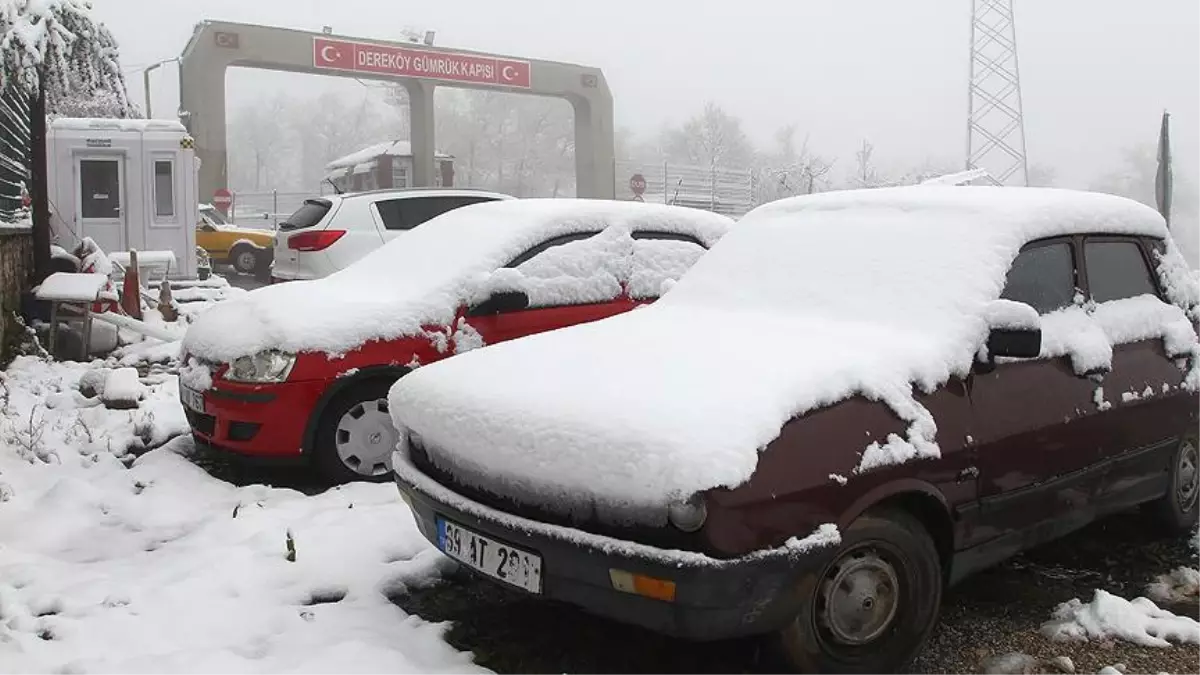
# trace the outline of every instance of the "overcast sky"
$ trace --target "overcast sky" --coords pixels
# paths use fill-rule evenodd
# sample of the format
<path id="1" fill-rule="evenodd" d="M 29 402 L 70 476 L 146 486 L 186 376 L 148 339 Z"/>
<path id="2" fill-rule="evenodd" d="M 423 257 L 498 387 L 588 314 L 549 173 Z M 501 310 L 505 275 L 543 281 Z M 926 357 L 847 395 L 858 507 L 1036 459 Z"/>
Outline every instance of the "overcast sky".
<path id="1" fill-rule="evenodd" d="M 613 91 L 618 124 L 646 133 L 690 115 L 711 99 L 739 117 L 754 140 L 765 144 L 778 126 L 794 122 L 815 149 L 847 169 L 862 138 L 870 139 L 882 166 L 899 168 L 931 158 L 961 162 L 964 155 L 970 0 L 601 0 L 457 0 L 453 2 L 360 0 L 93 0 L 94 10 L 118 38 L 132 96 L 142 101 L 142 67 L 179 54 L 198 20 L 221 19 L 317 30 L 328 24 L 340 35 L 396 39 L 404 26 L 437 30 L 437 45 L 588 64 L 602 68 Z M 1115 162 L 1123 146 L 1154 141 L 1162 109 L 1171 110 L 1179 167 L 1196 178 L 1200 147 L 1200 1 L 1191 0 L 1015 0 L 1029 162 L 1054 165 L 1064 182 L 1080 184 Z M 311 91 L 329 87 L 355 98 L 370 94 L 353 80 L 235 69 L 227 79 L 231 106 L 282 90 Z M 177 73 L 172 64 L 152 75 L 156 117 L 178 106 Z"/>

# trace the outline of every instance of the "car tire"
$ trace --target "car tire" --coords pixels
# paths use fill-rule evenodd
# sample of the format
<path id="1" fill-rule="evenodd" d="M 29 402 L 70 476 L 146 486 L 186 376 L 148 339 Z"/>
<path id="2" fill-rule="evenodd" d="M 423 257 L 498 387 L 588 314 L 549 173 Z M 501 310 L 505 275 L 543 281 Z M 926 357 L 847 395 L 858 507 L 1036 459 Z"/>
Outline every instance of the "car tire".
<path id="1" fill-rule="evenodd" d="M 1190 532 L 1200 520 L 1200 444 L 1196 430 L 1189 430 L 1179 441 L 1172 456 L 1169 471 L 1168 493 L 1157 500 L 1146 504 L 1146 510 L 1159 526 L 1171 534 Z"/>
<path id="2" fill-rule="evenodd" d="M 260 251 L 249 245 L 243 244 L 233 248 L 230 252 L 229 260 L 233 268 L 240 274 L 252 274 L 259 268 L 261 255 Z"/>
<path id="3" fill-rule="evenodd" d="M 383 482 L 391 479 L 390 456 L 395 447 L 398 435 L 391 421 L 387 406 L 388 391 L 395 380 L 381 379 L 370 379 L 351 385 L 332 399 L 321 414 L 314 440 L 313 458 L 315 466 L 322 476 L 336 484 L 358 481 Z"/>
<path id="4" fill-rule="evenodd" d="M 794 619 L 774 636 L 772 651 L 780 668 L 795 672 L 832 673 L 873 672 L 901 672 L 922 649 L 936 623 L 944 584 L 941 561 L 935 543 L 921 522 L 904 511 L 892 510 L 865 513 L 844 531 L 837 555 L 819 573 L 807 575 L 798 582 L 801 607 Z"/>

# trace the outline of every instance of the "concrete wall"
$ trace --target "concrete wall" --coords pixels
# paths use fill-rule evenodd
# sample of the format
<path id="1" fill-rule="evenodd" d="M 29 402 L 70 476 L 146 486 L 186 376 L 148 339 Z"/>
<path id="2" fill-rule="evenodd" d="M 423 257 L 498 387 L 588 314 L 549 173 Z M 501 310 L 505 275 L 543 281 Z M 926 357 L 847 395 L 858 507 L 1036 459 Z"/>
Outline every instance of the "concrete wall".
<path id="1" fill-rule="evenodd" d="M 6 364 L 12 356 L 10 349 L 20 329 L 12 314 L 20 311 L 21 294 L 29 289 L 33 271 L 33 248 L 31 229 L 2 226 L 0 230 L 0 364 Z"/>

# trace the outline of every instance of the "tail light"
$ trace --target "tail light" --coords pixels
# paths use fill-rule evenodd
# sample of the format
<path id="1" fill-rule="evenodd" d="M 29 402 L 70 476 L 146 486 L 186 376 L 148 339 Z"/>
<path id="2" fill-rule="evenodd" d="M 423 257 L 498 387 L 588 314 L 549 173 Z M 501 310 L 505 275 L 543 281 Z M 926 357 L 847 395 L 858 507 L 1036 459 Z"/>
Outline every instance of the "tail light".
<path id="1" fill-rule="evenodd" d="M 346 232 L 342 230 L 324 230 L 320 231 L 305 232 L 292 235 L 287 239 L 287 247 L 293 250 L 305 252 L 312 252 L 324 250 L 340 239 Z"/>

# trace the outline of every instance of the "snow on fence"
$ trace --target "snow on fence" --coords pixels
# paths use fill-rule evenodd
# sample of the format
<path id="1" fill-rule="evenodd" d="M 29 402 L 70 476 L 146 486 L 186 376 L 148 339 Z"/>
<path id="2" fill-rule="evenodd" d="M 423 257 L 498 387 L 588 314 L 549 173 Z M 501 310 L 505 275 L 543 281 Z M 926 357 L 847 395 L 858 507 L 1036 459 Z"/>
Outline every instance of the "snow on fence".
<path id="1" fill-rule="evenodd" d="M 630 183 L 634 176 L 640 174 L 646 183 L 642 201 L 680 205 L 712 211 L 734 217 L 742 216 L 753 207 L 753 178 L 750 170 L 685 165 L 666 163 L 653 163 L 619 160 L 615 164 L 616 196 L 617 200 L 631 200 L 636 198 Z"/>

